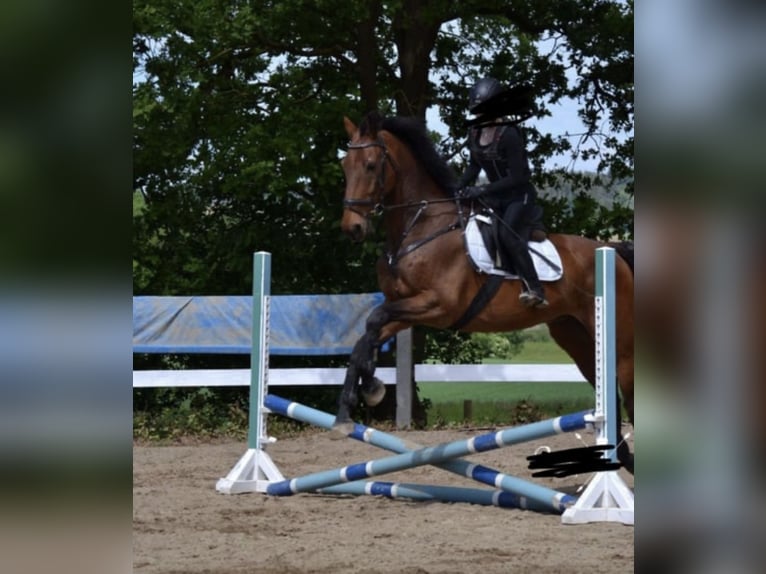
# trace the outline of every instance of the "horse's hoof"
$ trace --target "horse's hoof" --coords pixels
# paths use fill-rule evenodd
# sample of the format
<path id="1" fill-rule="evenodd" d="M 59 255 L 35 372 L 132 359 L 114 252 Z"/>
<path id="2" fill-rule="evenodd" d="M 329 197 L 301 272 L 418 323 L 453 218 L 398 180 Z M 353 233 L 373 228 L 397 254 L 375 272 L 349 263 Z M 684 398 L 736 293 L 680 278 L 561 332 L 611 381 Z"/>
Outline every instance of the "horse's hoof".
<path id="1" fill-rule="evenodd" d="M 338 440 L 343 438 L 347 438 L 349 435 L 353 433 L 355 425 L 352 421 L 347 421 L 349 422 L 336 423 L 332 425 L 330 437 L 334 440 Z"/>
<path id="2" fill-rule="evenodd" d="M 362 397 L 366 405 L 371 406 L 376 406 L 382 401 L 385 395 L 386 391 L 384 383 L 378 379 L 374 377 L 373 382 L 374 387 L 371 391 L 367 392 L 363 390 L 361 391 Z"/>

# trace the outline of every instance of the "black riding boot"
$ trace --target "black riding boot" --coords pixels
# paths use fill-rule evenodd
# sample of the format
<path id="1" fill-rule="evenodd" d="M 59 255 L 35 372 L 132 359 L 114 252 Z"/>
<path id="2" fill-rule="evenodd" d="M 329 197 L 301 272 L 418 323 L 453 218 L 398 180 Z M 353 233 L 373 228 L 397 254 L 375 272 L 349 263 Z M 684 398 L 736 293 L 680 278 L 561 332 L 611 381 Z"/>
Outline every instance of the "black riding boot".
<path id="1" fill-rule="evenodd" d="M 525 307 L 534 307 L 538 308 L 547 307 L 548 303 L 545 298 L 544 291 L 539 279 L 526 243 L 522 241 L 517 241 L 512 244 L 505 247 L 517 274 L 520 276 L 523 286 L 519 299 Z"/>

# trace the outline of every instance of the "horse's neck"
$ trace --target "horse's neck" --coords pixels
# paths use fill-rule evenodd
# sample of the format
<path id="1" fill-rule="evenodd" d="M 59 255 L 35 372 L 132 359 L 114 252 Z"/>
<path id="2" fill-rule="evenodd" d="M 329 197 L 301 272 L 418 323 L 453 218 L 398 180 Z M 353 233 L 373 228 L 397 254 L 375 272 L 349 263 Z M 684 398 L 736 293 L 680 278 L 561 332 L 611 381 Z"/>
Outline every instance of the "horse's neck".
<path id="1" fill-rule="evenodd" d="M 407 151 L 402 151 L 397 159 L 399 167 L 399 184 L 394 194 L 396 203 L 401 204 L 411 203 L 412 204 L 446 198 L 446 193 L 437 186 L 431 177 L 413 156 Z"/>
<path id="2" fill-rule="evenodd" d="M 436 200 L 442 200 L 447 196 L 434 182 L 428 173 L 422 168 L 411 154 L 403 153 L 397 160 L 399 171 L 399 179 L 398 184 L 391 198 L 390 205 L 409 206 L 393 209 L 386 214 L 386 229 L 389 247 L 395 249 L 401 246 L 401 242 L 405 233 L 413 239 L 430 233 L 428 222 L 435 215 L 454 211 L 454 205 L 449 202 L 427 203 Z"/>

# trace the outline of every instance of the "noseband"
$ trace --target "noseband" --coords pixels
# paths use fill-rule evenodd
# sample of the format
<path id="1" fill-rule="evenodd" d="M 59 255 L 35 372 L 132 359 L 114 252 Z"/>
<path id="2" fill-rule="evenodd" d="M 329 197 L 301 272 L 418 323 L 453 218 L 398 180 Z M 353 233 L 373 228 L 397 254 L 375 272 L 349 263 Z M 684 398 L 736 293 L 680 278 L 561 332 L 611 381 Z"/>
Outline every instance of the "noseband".
<path id="1" fill-rule="evenodd" d="M 379 215 L 384 212 L 384 207 L 382 203 L 385 187 L 386 164 L 390 162 L 394 172 L 398 172 L 394 161 L 389 154 L 386 145 L 380 138 L 375 141 L 362 144 L 349 144 L 347 149 L 352 150 L 363 149 L 373 147 L 381 147 L 383 156 L 382 163 L 376 179 L 377 199 L 343 199 L 343 207 L 367 219 L 374 215 Z M 366 213 L 357 208 L 360 207 L 368 207 L 370 208 Z"/>

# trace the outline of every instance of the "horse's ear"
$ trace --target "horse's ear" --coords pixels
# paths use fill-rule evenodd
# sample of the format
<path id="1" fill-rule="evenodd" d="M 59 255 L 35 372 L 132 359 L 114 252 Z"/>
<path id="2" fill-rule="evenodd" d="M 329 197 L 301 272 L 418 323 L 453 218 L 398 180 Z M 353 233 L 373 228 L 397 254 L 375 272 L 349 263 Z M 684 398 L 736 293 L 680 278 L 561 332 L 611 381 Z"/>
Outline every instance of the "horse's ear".
<path id="1" fill-rule="evenodd" d="M 349 137 L 349 139 L 353 139 L 354 135 L 357 131 L 357 127 L 348 117 L 344 117 L 344 125 L 347 133 Z"/>

